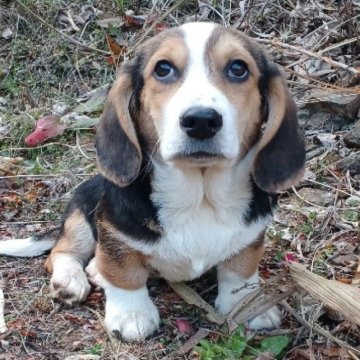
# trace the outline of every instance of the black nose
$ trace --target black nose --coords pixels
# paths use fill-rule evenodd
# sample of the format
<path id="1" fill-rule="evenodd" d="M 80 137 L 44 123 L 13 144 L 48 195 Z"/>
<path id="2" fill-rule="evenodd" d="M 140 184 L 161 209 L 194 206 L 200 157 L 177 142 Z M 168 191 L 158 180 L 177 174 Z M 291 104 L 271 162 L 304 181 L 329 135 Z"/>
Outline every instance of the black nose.
<path id="1" fill-rule="evenodd" d="M 193 107 L 188 110 L 181 116 L 180 121 L 180 126 L 182 129 L 189 137 L 194 138 L 201 140 L 212 138 L 221 128 L 223 124 L 222 117 L 217 111 L 211 108 L 199 107 Z"/>

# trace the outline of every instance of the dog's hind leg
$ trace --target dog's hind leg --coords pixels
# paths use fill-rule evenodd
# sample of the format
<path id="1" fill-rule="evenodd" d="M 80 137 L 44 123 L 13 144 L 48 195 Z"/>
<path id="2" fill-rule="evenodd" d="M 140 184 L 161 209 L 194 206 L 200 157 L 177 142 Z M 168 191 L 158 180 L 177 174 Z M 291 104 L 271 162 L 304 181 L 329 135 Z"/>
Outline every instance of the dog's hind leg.
<path id="1" fill-rule="evenodd" d="M 90 286 L 83 268 L 94 254 L 96 243 L 92 229 L 90 224 L 83 213 L 79 209 L 75 209 L 66 216 L 60 236 L 46 261 L 45 266 L 48 271 L 52 273 L 50 284 L 50 288 L 52 296 L 59 299 L 68 304 L 84 301 L 90 290 Z"/>

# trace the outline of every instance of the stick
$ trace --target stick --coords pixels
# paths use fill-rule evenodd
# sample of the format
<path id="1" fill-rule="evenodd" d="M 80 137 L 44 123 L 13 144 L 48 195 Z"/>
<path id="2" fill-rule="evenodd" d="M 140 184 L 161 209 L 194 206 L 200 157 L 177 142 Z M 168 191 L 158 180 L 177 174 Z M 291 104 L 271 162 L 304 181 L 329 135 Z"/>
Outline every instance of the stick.
<path id="1" fill-rule="evenodd" d="M 358 354 L 360 354 L 359 350 L 351 346 L 347 343 L 337 338 L 318 325 L 313 323 L 310 323 L 297 314 L 295 310 L 284 300 L 283 299 L 282 304 L 287 311 L 296 318 L 299 322 L 307 327 L 311 330 L 313 330 L 319 334 L 324 336 L 340 346 L 349 349 Z"/>
<path id="2" fill-rule="evenodd" d="M 135 51 L 138 46 L 144 41 L 147 36 L 156 26 L 159 22 L 160 22 L 173 11 L 181 5 L 185 0 L 178 0 L 166 11 L 159 17 L 155 20 L 149 28 L 141 37 L 130 50 L 126 53 L 124 57 L 128 56 Z"/>
<path id="3" fill-rule="evenodd" d="M 206 316 L 208 320 L 214 323 L 221 324 L 224 322 L 224 319 L 216 312 L 214 308 L 210 305 L 197 294 L 195 290 L 183 283 L 176 283 L 168 282 L 168 285 L 180 296 L 185 300 L 188 304 L 195 305 L 200 308 L 205 310 L 207 312 Z"/>
<path id="4" fill-rule="evenodd" d="M 359 75 L 360 71 L 353 67 L 336 61 L 331 59 L 332 58 L 322 56 L 312 51 L 304 49 L 288 44 L 283 43 L 276 40 L 259 39 L 255 39 L 260 43 L 262 43 L 280 47 L 287 49 L 293 50 L 304 54 L 310 57 L 316 58 L 324 62 L 325 62 L 334 67 L 337 67 L 348 71 L 354 74 Z"/>
<path id="5" fill-rule="evenodd" d="M 62 32 L 50 24 L 48 23 L 30 9 L 19 0 L 15 1 L 28 12 L 42 23 L 51 29 L 59 34 L 70 42 L 74 44 L 82 47 L 88 50 L 92 51 L 97 52 L 103 55 L 110 55 L 110 52 L 108 52 L 89 46 L 82 43 L 70 36 Z"/>
<path id="6" fill-rule="evenodd" d="M 329 307 L 342 314 L 350 321 L 360 326 L 360 309 L 359 305 L 360 301 L 360 289 L 352 285 L 348 285 L 334 280 L 328 280 L 307 270 L 304 266 L 296 263 L 291 263 L 289 266 L 291 276 L 298 285 L 306 290 L 311 295 Z"/>

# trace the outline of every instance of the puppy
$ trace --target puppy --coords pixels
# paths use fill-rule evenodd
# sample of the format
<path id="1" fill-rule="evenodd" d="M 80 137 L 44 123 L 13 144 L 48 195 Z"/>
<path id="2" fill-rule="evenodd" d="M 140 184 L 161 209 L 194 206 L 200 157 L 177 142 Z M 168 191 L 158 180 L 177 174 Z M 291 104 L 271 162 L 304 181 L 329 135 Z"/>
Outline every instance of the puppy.
<path id="1" fill-rule="evenodd" d="M 240 32 L 210 23 L 191 23 L 163 32 L 143 44 L 131 60 L 124 64 L 109 94 L 96 137 L 99 174 L 78 187 L 63 217 L 61 232 L 55 244 L 52 240 L 38 241 L 32 239 L 1 242 L 0 253 L 21 256 L 38 255 L 53 247 L 45 266 L 52 274 L 50 286 L 53 296 L 69 303 L 86 300 L 90 287 L 84 268 L 94 256 L 88 267 L 90 279 L 104 288 L 106 299 L 105 325 L 109 332 L 130 341 L 139 341 L 152 334 L 159 326 L 159 313 L 149 296 L 146 283 L 149 276 L 157 275 L 174 282 L 190 280 L 198 277 L 211 268 L 217 265 L 218 279 L 218 294 L 215 304 L 219 313 L 225 315 L 250 292 L 258 286 L 258 264 L 263 254 L 265 229 L 271 219 L 276 200 L 275 193 L 296 184 L 303 175 L 305 156 L 303 136 L 298 126 L 295 107 L 280 72 L 257 43 Z M 253 330 L 280 326 L 279 309 L 273 308 L 248 323 Z"/>

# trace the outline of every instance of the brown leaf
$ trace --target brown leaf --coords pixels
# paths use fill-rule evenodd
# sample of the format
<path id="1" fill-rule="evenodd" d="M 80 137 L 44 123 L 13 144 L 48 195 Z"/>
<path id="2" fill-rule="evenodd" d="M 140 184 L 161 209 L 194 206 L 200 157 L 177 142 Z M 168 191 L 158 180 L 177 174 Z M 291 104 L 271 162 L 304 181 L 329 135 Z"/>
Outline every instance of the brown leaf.
<path id="1" fill-rule="evenodd" d="M 85 323 L 85 319 L 82 318 L 74 314 L 69 313 L 65 313 L 64 316 L 64 318 L 68 320 L 73 323 L 83 324 Z"/>
<path id="2" fill-rule="evenodd" d="M 112 64 L 117 64 L 121 55 L 122 55 L 125 50 L 125 47 L 119 45 L 116 40 L 106 33 L 105 34 L 106 38 L 109 48 L 111 52 L 111 57 L 107 59 L 110 64 L 111 62 L 109 61 L 112 61 Z"/>

